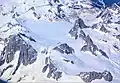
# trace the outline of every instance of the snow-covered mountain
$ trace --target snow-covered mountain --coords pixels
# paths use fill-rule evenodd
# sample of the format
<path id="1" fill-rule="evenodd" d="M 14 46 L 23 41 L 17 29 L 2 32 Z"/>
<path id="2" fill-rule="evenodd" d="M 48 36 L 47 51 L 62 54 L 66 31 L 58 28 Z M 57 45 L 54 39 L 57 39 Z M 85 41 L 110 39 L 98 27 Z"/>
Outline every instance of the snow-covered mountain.
<path id="1" fill-rule="evenodd" d="M 99 0 L 103 4 L 103 8 L 98 8 L 93 6 L 93 1 L 89 0 L 5 0 L 0 2 L 0 34 L 0 78 L 9 82 L 44 82 L 53 83 L 60 82 L 58 83 L 67 82 L 93 83 L 119 83 L 120 81 L 119 77 L 120 77 L 120 47 L 119 49 L 120 41 L 120 8 L 119 3 L 115 3 L 111 6 L 105 7 L 103 0 Z"/>

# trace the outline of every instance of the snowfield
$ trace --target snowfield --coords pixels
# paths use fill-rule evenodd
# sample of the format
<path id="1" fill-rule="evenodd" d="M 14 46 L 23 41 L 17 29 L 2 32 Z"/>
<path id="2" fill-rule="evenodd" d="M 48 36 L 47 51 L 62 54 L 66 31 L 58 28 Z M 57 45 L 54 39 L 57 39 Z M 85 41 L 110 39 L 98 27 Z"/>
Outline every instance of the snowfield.
<path id="1" fill-rule="evenodd" d="M 120 51 L 119 47 L 120 43 L 120 35 L 119 37 L 120 31 L 120 24 L 115 22 L 120 21 L 119 13 L 120 7 L 113 5 L 116 9 L 115 11 L 111 8 L 106 9 L 102 9 L 92 8 L 90 0 L 86 1 L 87 0 L 61 0 L 58 2 L 56 2 L 60 0 L 17 0 L 19 1 L 13 0 L 7 0 L 5 1 L 1 1 L 2 6 L 0 6 L 0 49 L 1 53 L 0 58 L 0 78 L 9 82 L 15 82 L 19 83 L 28 82 L 35 82 L 58 83 L 68 82 L 91 83 L 120 83 Z M 13 37 L 13 40 L 11 36 L 12 35 L 15 35 L 16 39 Z M 105 6 L 103 0 L 101 0 L 102 4 Z M 32 55 L 36 55 L 37 53 L 37 57 L 32 57 Z M 63 6 L 59 8 L 60 4 Z M 106 10 L 110 10 L 107 13 Z M 27 50 L 25 51 L 21 49 Z"/>

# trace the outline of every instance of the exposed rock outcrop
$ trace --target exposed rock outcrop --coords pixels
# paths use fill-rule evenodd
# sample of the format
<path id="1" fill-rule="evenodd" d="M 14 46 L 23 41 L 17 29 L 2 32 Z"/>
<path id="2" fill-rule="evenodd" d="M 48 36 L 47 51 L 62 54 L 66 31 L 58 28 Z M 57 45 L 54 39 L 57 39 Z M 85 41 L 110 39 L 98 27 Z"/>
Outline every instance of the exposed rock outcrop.
<path id="1" fill-rule="evenodd" d="M 28 66 L 26 65 L 31 64 L 35 62 L 37 58 L 37 52 L 32 46 L 28 44 L 23 40 L 19 34 L 18 35 L 14 35 L 8 36 L 10 37 L 6 39 L 5 38 L 6 42 L 5 41 L 6 45 L 3 50 L 1 54 L 2 57 L 3 55 L 3 58 L 1 58 L 1 64 L 0 65 L 3 65 L 5 63 L 3 62 L 9 63 L 14 60 L 15 54 L 17 51 L 20 51 L 19 56 L 18 63 L 14 72 L 13 73 L 14 75 L 21 63 L 25 66 Z"/>
<path id="2" fill-rule="evenodd" d="M 55 48 L 52 49 L 55 50 L 60 51 L 58 52 L 65 54 L 63 53 L 70 54 L 74 53 L 74 49 L 66 44 L 67 43 L 64 43 L 60 45 L 55 47 Z"/>
<path id="3" fill-rule="evenodd" d="M 105 32 L 105 33 L 109 32 L 105 27 L 103 24 L 100 29 L 100 31 Z"/>
<path id="4" fill-rule="evenodd" d="M 112 74 L 108 71 L 105 70 L 102 74 L 102 75 L 104 79 L 105 80 L 110 82 L 114 79 L 113 78 Z"/>
<path id="5" fill-rule="evenodd" d="M 84 38 L 85 34 L 82 30 L 82 29 L 87 28 L 89 28 L 89 26 L 87 26 L 81 18 L 78 18 L 75 22 L 74 26 L 73 27 L 69 32 L 69 34 L 70 34 L 72 38 L 73 36 L 76 40 L 79 36 L 80 37 Z M 80 29 L 80 33 L 79 31 Z"/>
<path id="6" fill-rule="evenodd" d="M 98 56 L 94 53 L 99 50 L 98 49 L 98 48 L 93 42 L 89 35 L 87 35 L 84 39 L 86 43 L 86 45 L 85 45 L 81 48 L 81 52 L 82 51 L 86 52 L 84 51 L 90 51 L 92 54 Z"/>
<path id="7" fill-rule="evenodd" d="M 81 79 L 85 82 L 89 83 L 93 81 L 93 80 L 100 79 L 104 78 L 105 80 L 110 82 L 114 79 L 113 78 L 112 74 L 108 71 L 105 70 L 103 73 L 99 72 L 91 71 L 93 72 L 79 72 L 81 73 L 76 76 L 80 76 Z"/>
<path id="8" fill-rule="evenodd" d="M 44 73 L 48 70 L 47 74 L 47 78 L 51 78 L 51 77 L 56 80 L 58 81 L 58 78 L 59 80 L 62 76 L 62 72 L 58 70 L 52 62 L 50 58 L 46 57 L 45 62 L 46 62 L 44 68 L 43 66 L 42 72 Z M 47 63 L 46 61 L 47 58 Z"/>

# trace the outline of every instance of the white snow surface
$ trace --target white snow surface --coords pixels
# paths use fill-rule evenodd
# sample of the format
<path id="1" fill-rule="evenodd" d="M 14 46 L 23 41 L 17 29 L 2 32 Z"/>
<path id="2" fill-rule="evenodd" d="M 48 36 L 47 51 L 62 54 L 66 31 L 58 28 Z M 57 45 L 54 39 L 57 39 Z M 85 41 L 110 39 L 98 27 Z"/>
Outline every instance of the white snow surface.
<path id="1" fill-rule="evenodd" d="M 11 73 L 16 65 L 18 57 L 19 52 L 16 52 L 15 56 L 16 56 L 14 60 L 9 64 L 14 64 L 14 67 L 9 69 L 5 72 L 1 78 L 7 80 L 5 79 L 13 78 L 9 81 L 12 82 L 16 82 L 21 78 L 19 77 L 23 77 L 24 78 L 20 81 L 21 83 L 26 82 L 54 83 L 58 82 L 50 78 L 50 79 L 46 77 L 46 73 L 42 73 L 42 69 L 44 65 L 45 65 L 44 60 L 46 56 L 50 56 L 56 65 L 55 65 L 60 71 L 64 72 L 62 78 L 59 79 L 58 83 L 69 82 L 74 82 L 85 83 L 80 79 L 82 78 L 75 76 L 81 72 L 87 72 L 91 71 L 102 72 L 105 70 L 107 70 L 111 72 L 113 76 L 114 77 L 112 82 L 111 83 L 119 83 L 120 81 L 119 76 L 120 78 L 120 51 L 116 50 L 113 46 L 115 44 L 119 46 L 120 45 L 120 41 L 117 39 L 111 36 L 113 32 L 114 33 L 119 33 L 120 32 L 112 30 L 111 34 L 102 32 L 100 30 L 96 29 L 84 29 L 85 33 L 90 35 L 90 36 L 95 44 L 96 45 L 101 49 L 105 51 L 109 57 L 109 59 L 106 58 L 99 53 L 98 54 L 97 52 L 98 56 L 94 56 L 89 52 L 82 52 L 80 51 L 81 47 L 86 43 L 81 39 L 73 40 L 68 34 L 69 30 L 73 27 L 74 23 L 74 19 L 71 20 L 71 22 L 61 21 L 48 21 L 45 16 L 44 18 L 45 13 L 47 16 L 48 12 L 46 12 L 48 7 L 39 8 L 38 6 L 41 6 L 46 4 L 47 0 L 7 0 L 5 1 L 0 1 L 0 3 L 5 5 L 4 10 L 0 12 L 8 12 L 9 8 L 13 6 L 17 6 L 18 7 L 14 10 L 22 15 L 20 17 L 15 19 L 11 18 L 12 14 L 7 14 L 9 15 L 5 16 L 0 15 L 0 18 L 4 20 L 0 20 L 0 38 L 5 38 L 12 34 L 16 34 L 22 30 L 23 31 L 27 34 L 33 37 L 38 41 L 34 43 L 28 40 L 25 40 L 29 43 L 36 49 L 38 53 L 37 60 L 36 62 L 30 65 L 26 66 L 21 65 L 17 71 L 15 75 L 11 75 Z M 68 55 L 62 54 L 54 50 L 51 49 L 61 43 L 66 43 L 70 46 L 75 49 L 75 54 Z M 80 12 L 80 17 L 84 20 L 86 24 L 91 26 L 92 25 L 102 20 L 101 18 L 95 18 L 96 12 L 95 15 L 94 15 L 89 12 L 82 12 L 81 14 Z M 32 11 L 26 12 L 31 6 L 36 6 L 36 11 L 40 13 L 42 18 L 38 20 L 32 15 Z M 9 29 L 6 25 L 7 22 L 19 23 L 24 27 L 17 26 L 4 33 L 3 32 L 3 31 Z M 103 80 L 95 80 L 91 82 L 93 83 L 110 83 L 108 82 L 106 81 L 102 79 Z M 75 64 L 73 64 L 67 63 L 63 61 L 64 58 L 75 61 Z M 48 48 L 48 54 L 46 55 L 41 54 L 41 50 Z M 61 3 L 65 4 L 69 2 L 73 0 L 61 0 Z M 112 28 L 116 27 L 120 27 L 120 25 L 118 25 L 112 24 L 106 27 L 113 26 Z M 6 63 L 2 66 L 0 66 L 0 70 L 9 65 Z M 86 3 L 81 5 L 83 5 L 89 7 L 87 1 Z M 0 50 L 2 50 L 3 46 L 1 41 L 0 44 L 1 49 Z M 107 40 L 109 42 L 105 43 L 103 40 Z M 27 29 L 30 33 L 25 32 Z M 27 2 L 24 5 L 23 2 Z M 51 16 L 55 16 L 50 14 L 49 14 Z M 35 1 L 35 3 L 32 2 Z M 8 8 L 6 7 L 9 6 Z"/>

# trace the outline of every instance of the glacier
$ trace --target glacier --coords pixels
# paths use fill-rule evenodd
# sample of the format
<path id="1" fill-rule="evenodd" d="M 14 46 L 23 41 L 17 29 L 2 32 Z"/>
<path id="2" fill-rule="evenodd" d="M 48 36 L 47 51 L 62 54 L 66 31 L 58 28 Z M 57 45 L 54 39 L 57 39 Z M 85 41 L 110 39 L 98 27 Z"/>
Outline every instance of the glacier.
<path id="1" fill-rule="evenodd" d="M 120 7 L 117 2 L 110 6 L 100 9 L 91 5 L 93 1 L 89 0 L 16 0 L 6 0 L 1 2 L 0 9 L 0 48 L 0 79 L 5 80 L 9 83 L 10 82 L 38 82 L 43 83 L 41 82 L 54 83 L 70 82 L 91 83 L 119 83 L 120 81 L 119 77 L 120 77 L 120 47 L 119 49 L 120 41 L 120 28 L 119 30 L 120 25 L 119 20 L 120 22 Z M 101 0 L 103 4 L 104 0 Z"/>

